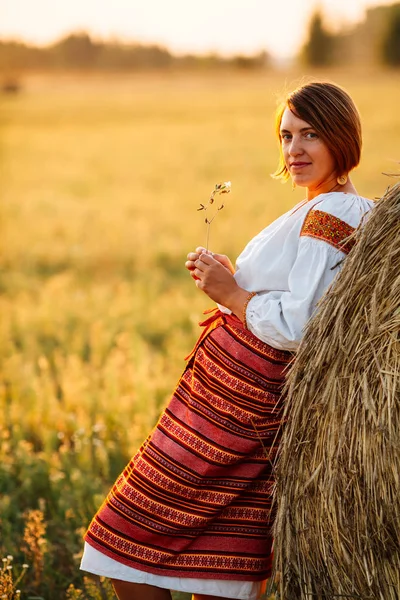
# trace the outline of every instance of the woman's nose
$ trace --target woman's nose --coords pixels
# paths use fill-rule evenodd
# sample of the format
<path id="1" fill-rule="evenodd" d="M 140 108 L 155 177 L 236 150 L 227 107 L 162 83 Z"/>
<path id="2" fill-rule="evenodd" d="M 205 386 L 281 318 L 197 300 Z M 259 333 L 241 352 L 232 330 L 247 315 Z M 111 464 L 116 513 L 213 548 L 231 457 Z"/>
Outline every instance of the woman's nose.
<path id="1" fill-rule="evenodd" d="M 301 144 L 301 140 L 298 136 L 293 136 L 290 143 L 289 148 L 289 154 L 293 156 L 297 156 L 303 152 Z"/>

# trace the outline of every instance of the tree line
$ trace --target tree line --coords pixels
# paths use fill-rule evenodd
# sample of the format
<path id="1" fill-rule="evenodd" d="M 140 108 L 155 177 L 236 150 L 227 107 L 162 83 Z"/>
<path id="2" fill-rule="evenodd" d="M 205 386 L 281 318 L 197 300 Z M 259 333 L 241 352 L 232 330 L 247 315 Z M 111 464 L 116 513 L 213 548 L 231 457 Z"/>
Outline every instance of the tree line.
<path id="1" fill-rule="evenodd" d="M 104 42 L 96 40 L 84 31 L 70 34 L 53 44 L 45 47 L 37 47 L 17 41 L 0 41 L 0 71 L 20 70 L 32 70 L 61 71 L 66 70 L 99 71 L 130 71 L 154 69 L 164 69 L 172 67 L 194 68 L 223 67 L 233 67 L 247 69 L 266 67 L 269 63 L 269 55 L 265 52 L 261 52 L 254 56 L 236 56 L 225 58 L 215 54 L 201 56 L 188 54 L 181 56 L 175 56 L 167 48 L 157 45 L 144 45 L 136 43 L 124 43 L 117 41 Z"/>
<path id="2" fill-rule="evenodd" d="M 113 41 L 106 42 L 96 40 L 84 31 L 68 35 L 54 44 L 42 48 L 21 42 L 0 40 L 0 71 L 6 74 L 18 72 L 39 70 L 52 71 L 78 70 L 87 71 L 132 71 L 176 67 L 191 68 L 217 68 L 232 67 L 240 69 L 253 69 L 273 66 L 273 58 L 265 52 L 252 56 L 238 56 L 224 58 L 216 54 L 203 56 L 195 55 L 175 56 L 166 48 L 156 45 L 146 45 Z M 321 11 L 316 11 L 310 20 L 307 40 L 299 53 L 298 60 L 312 66 L 367 64 L 379 63 L 394 66 L 400 66 L 400 3 L 371 8 L 367 11 L 365 20 L 350 29 L 340 31 L 335 33 L 330 30 Z"/>
<path id="3" fill-rule="evenodd" d="M 341 65 L 346 64 L 369 64 L 378 63 L 390 66 L 400 66 L 400 2 L 392 5 L 375 7 L 367 10 L 365 21 L 350 29 L 345 29 L 335 33 L 331 31 L 321 11 L 317 10 L 313 15 L 309 24 L 308 39 L 301 51 L 300 58 L 304 63 L 314 66 Z"/>

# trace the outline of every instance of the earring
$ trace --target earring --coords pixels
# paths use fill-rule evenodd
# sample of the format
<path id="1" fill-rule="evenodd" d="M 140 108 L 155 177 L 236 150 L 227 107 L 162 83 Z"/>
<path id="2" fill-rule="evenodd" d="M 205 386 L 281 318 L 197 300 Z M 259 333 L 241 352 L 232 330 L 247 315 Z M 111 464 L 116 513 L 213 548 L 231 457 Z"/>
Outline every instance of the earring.
<path id="1" fill-rule="evenodd" d="M 337 178 L 337 183 L 342 186 L 346 184 L 348 180 L 347 174 L 343 174 L 338 177 Z"/>

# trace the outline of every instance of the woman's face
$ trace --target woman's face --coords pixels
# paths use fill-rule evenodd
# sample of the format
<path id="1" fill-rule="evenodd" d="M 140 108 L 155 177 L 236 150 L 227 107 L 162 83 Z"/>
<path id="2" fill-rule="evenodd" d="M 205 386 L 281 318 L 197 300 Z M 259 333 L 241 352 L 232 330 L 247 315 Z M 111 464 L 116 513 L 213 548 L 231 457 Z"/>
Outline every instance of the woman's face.
<path id="1" fill-rule="evenodd" d="M 298 117 L 286 108 L 282 116 L 280 131 L 282 150 L 286 166 L 294 183 L 299 186 L 308 188 L 308 198 L 310 199 L 321 193 L 330 191 L 337 185 L 336 178 L 337 177 L 335 160 L 327 146 L 312 126 Z"/>

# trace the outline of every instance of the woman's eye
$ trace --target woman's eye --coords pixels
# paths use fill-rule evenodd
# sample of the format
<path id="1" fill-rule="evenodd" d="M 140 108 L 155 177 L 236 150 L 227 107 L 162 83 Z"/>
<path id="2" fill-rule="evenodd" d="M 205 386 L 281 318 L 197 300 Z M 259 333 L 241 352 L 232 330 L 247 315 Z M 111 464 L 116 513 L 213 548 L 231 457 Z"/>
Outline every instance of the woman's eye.
<path id="1" fill-rule="evenodd" d="M 310 139 L 314 139 L 318 138 L 318 137 L 317 133 L 313 132 L 307 132 L 306 134 L 306 138 Z"/>
<path id="2" fill-rule="evenodd" d="M 289 134 L 281 134 L 281 139 L 284 141 L 290 140 L 291 139 L 291 135 Z"/>

